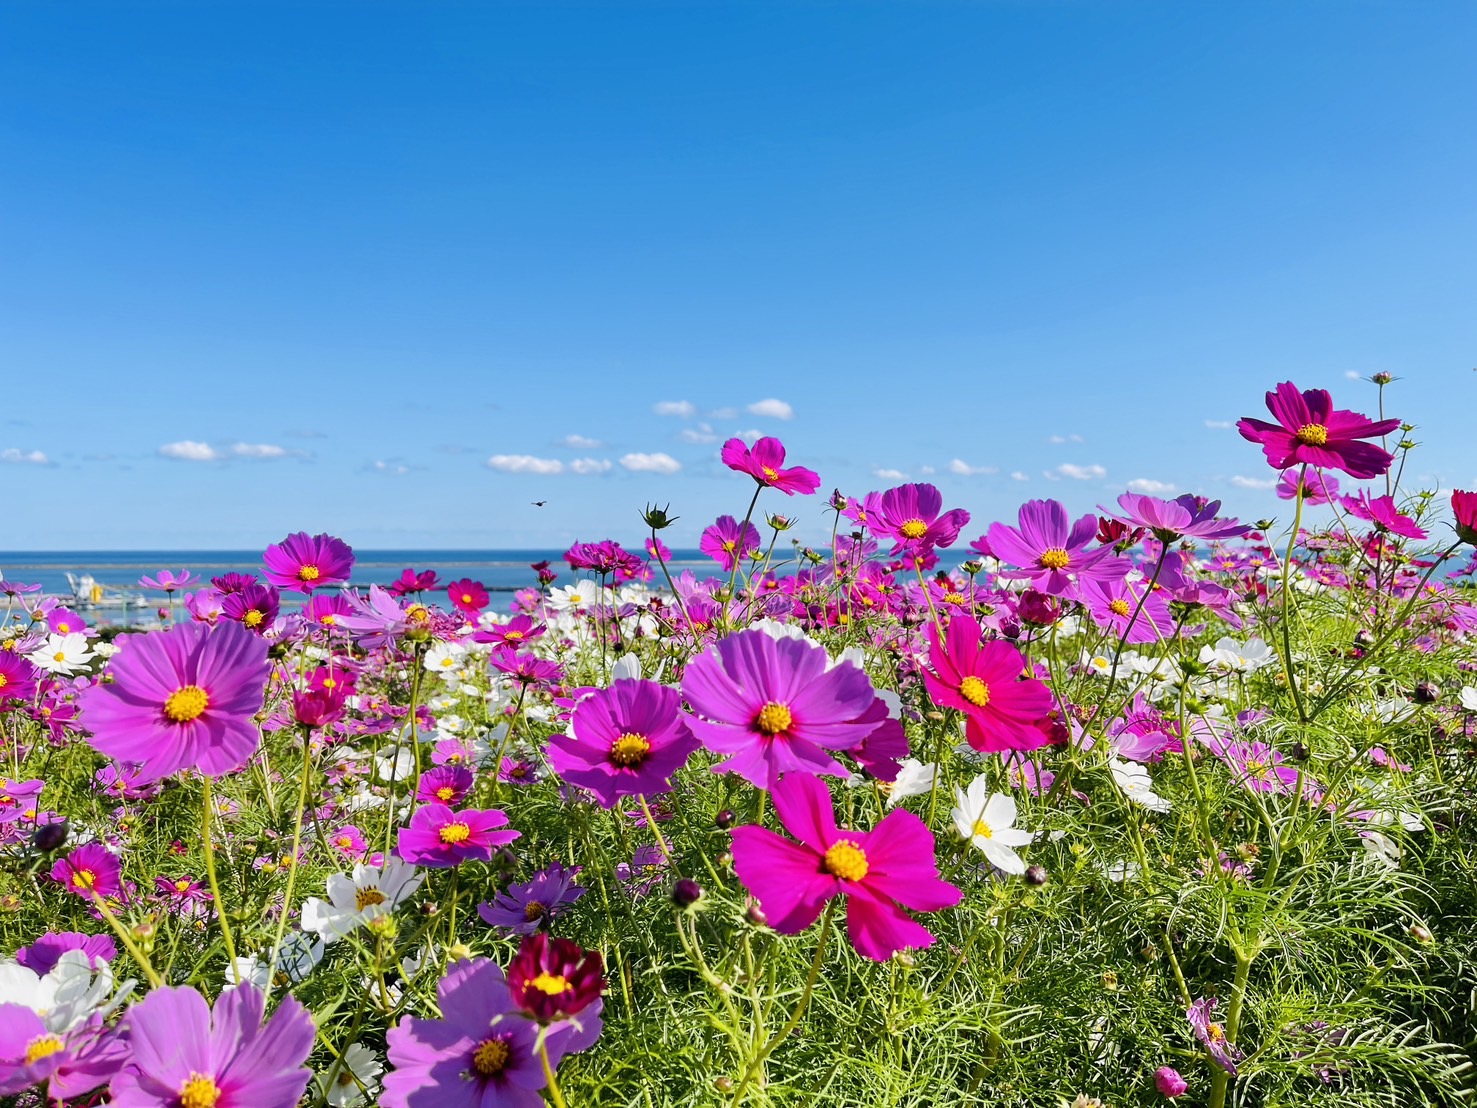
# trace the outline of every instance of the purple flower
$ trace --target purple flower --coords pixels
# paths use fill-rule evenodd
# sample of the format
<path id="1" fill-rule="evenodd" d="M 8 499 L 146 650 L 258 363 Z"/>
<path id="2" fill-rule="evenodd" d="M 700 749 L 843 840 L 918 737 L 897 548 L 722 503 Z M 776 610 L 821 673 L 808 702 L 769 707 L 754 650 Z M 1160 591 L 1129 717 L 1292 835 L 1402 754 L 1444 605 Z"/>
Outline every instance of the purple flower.
<path id="1" fill-rule="evenodd" d="M 109 1088 L 113 1108 L 224 1108 L 249 1105 L 253 1108 L 293 1108 L 302 1096 L 312 1073 L 304 1065 L 315 1040 L 314 1022 L 304 1007 L 288 995 L 263 1026 L 264 996 L 253 985 L 243 984 L 220 994 L 213 1015 L 204 998 L 193 988 L 172 987 L 156 988 L 129 1010 L 125 1021 L 130 1031 L 131 1059 Z"/>
<path id="2" fill-rule="evenodd" d="M 46 1081 L 49 1101 L 64 1103 L 93 1090 L 111 1079 L 129 1056 L 125 1035 L 108 1028 L 100 1014 L 93 1014 L 77 1026 L 64 1030 L 54 1030 L 29 1006 L 5 1002 L 0 1005 L 0 1096 L 13 1095 Z"/>
<path id="3" fill-rule="evenodd" d="M 1188 1089 L 1188 1084 L 1174 1068 L 1167 1066 L 1161 1066 L 1155 1072 L 1155 1085 L 1160 1094 L 1168 1099 L 1174 1099 L 1184 1094 Z"/>
<path id="4" fill-rule="evenodd" d="M 1212 996 L 1196 1000 L 1186 1011 L 1186 1016 L 1196 1037 L 1206 1049 L 1214 1063 L 1222 1068 L 1233 1078 L 1237 1073 L 1237 1065 L 1246 1055 L 1228 1041 L 1223 1026 L 1212 1019 L 1218 1000 Z"/>
<path id="5" fill-rule="evenodd" d="M 916 554 L 930 551 L 936 547 L 948 547 L 957 540 L 960 530 L 969 523 L 970 515 L 965 509 L 953 509 L 942 513 L 942 494 L 934 485 L 914 483 L 899 486 L 882 493 L 869 525 L 875 534 L 891 538 L 895 544 L 891 553 L 895 556 L 905 552 Z"/>
<path id="6" fill-rule="evenodd" d="M 213 629 L 191 622 L 157 633 L 128 636 L 123 650 L 109 664 L 114 683 L 97 685 L 83 693 L 80 703 L 93 746 L 108 757 L 142 764 L 141 779 L 151 781 L 189 767 L 213 777 L 239 768 L 257 748 L 259 735 L 252 717 L 262 708 L 264 687 L 271 667 L 263 640 L 238 625 L 227 623 Z"/>
<path id="7" fill-rule="evenodd" d="M 275 587 L 251 584 L 220 598 L 220 611 L 224 617 L 240 624 L 258 635 L 264 634 L 278 617 L 280 606 L 280 594 Z"/>
<path id="8" fill-rule="evenodd" d="M 1227 765 L 1237 783 L 1252 792 L 1288 795 L 1296 791 L 1299 774 L 1298 767 L 1284 763 L 1282 754 L 1265 743 L 1253 740 L 1243 741 L 1231 740 L 1217 736 L 1206 738 L 1201 738 L 1215 756 Z M 1310 779 L 1304 778 L 1305 787 L 1312 785 Z"/>
<path id="9" fill-rule="evenodd" d="M 117 949 L 113 938 L 106 934 L 89 935 L 84 933 L 67 931 L 43 934 L 32 943 L 17 950 L 15 957 L 18 963 L 27 967 L 40 976 L 44 976 L 54 968 L 63 953 L 69 950 L 79 950 L 83 952 L 94 970 L 104 963 L 110 962 L 116 957 Z"/>
<path id="10" fill-rule="evenodd" d="M 1351 515 L 1373 523 L 1378 530 L 1417 540 L 1427 538 L 1427 532 L 1412 519 L 1395 508 L 1393 497 L 1389 495 L 1373 498 L 1364 490 L 1360 490 L 1357 497 L 1347 495 L 1340 498 L 1343 506 Z"/>
<path id="11" fill-rule="evenodd" d="M 1073 577 L 1124 577 L 1129 567 L 1127 562 L 1114 556 L 1111 547 L 1101 546 L 1089 552 L 1086 548 L 1096 536 L 1099 524 L 1096 516 L 1088 514 L 1070 524 L 1064 506 L 1053 500 L 1031 500 L 1019 508 L 1019 528 L 998 522 L 991 525 L 985 539 L 995 557 L 1021 569 L 999 575 L 1006 578 L 1026 579 L 1041 592 L 1076 599 L 1078 595 Z"/>
<path id="12" fill-rule="evenodd" d="M 730 572 L 740 560 L 758 550 L 761 544 L 761 534 L 752 523 L 745 522 L 742 526 L 732 515 L 722 515 L 702 533 L 699 545 L 703 552 L 718 562 L 724 572 Z"/>
<path id="13" fill-rule="evenodd" d="M 418 800 L 425 802 L 436 802 L 453 807 L 460 804 L 475 783 L 475 775 L 464 766 L 456 764 L 445 764 L 433 767 L 422 774 L 417 785 L 416 794 Z"/>
<path id="14" fill-rule="evenodd" d="M 1094 621 L 1116 637 L 1133 644 L 1147 643 L 1173 638 L 1174 620 L 1169 608 L 1169 593 L 1160 587 L 1149 591 L 1140 608 L 1140 596 L 1134 591 L 1146 588 L 1146 582 L 1131 587 L 1124 579 L 1091 578 L 1082 582 L 1082 599 Z"/>
<path id="15" fill-rule="evenodd" d="M 515 830 L 497 830 L 508 825 L 508 816 L 500 810 L 467 809 L 456 811 L 441 803 L 429 803 L 414 812 L 409 825 L 398 831 L 398 854 L 407 863 L 435 868 L 452 867 L 469 860 L 489 861 L 495 849 L 519 838 L 522 834 Z"/>
<path id="16" fill-rule="evenodd" d="M 1233 519 L 1217 519 L 1216 514 L 1220 507 L 1220 501 L 1205 501 L 1188 493 L 1168 501 L 1144 494 L 1126 492 L 1117 499 L 1122 511 L 1116 518 L 1131 525 L 1148 529 L 1163 543 L 1173 542 L 1182 536 L 1206 540 L 1240 537 L 1253 529 Z"/>
<path id="17" fill-rule="evenodd" d="M 387 1032 L 388 1058 L 393 1070 L 384 1077 L 381 1108 L 545 1108 L 539 1090 L 546 1085 L 541 1063 L 535 1051 L 539 1025 L 521 1015 L 514 1003 L 503 970 L 490 960 L 480 958 L 455 962 L 437 985 L 440 1019 L 405 1018 Z M 547 1038 L 551 1066 L 572 1048 L 570 1029 L 553 1032 Z"/>
<path id="18" fill-rule="evenodd" d="M 522 936 L 546 927 L 586 891 L 573 883 L 580 868 L 567 868 L 555 862 L 528 881 L 511 885 L 488 902 L 478 904 L 478 914 L 488 925 Z"/>
<path id="19" fill-rule="evenodd" d="M 0 649 L 0 707 L 10 698 L 29 700 L 36 691 L 36 680 L 40 672 L 34 664 L 17 652 Z"/>
<path id="20" fill-rule="evenodd" d="M 138 584 L 144 588 L 160 590 L 172 594 L 174 591 L 192 587 L 201 582 L 201 578 L 185 569 L 176 574 L 167 569 L 161 571 L 155 576 L 144 576 L 140 578 Z"/>
<path id="21" fill-rule="evenodd" d="M 729 757 L 711 768 L 716 772 L 734 772 L 759 788 L 769 788 L 786 772 L 850 776 L 827 751 L 858 747 L 879 723 L 868 715 L 877 696 L 864 672 L 849 663 L 831 667 L 825 648 L 802 637 L 776 638 L 762 630 L 749 630 L 728 636 L 690 661 L 683 678 L 682 694 L 697 714 L 690 727 L 707 748 Z"/>
<path id="22" fill-rule="evenodd" d="M 310 594 L 316 588 L 348 581 L 354 562 L 353 550 L 343 540 L 324 534 L 309 536 L 305 531 L 288 535 L 282 542 L 268 546 L 263 556 L 266 580 L 280 588 Z"/>
<path id="23" fill-rule="evenodd" d="M 1330 474 L 1324 474 L 1316 469 L 1309 469 L 1304 472 L 1299 469 L 1288 469 L 1282 473 L 1276 489 L 1277 496 L 1282 499 L 1293 500 L 1297 498 L 1299 487 L 1299 473 L 1303 472 L 1301 483 L 1304 503 L 1310 506 L 1315 506 L 1328 503 L 1339 493 L 1339 482 Z"/>
<path id="24" fill-rule="evenodd" d="M 571 716 L 570 734 L 551 737 L 547 750 L 548 764 L 568 782 L 593 792 L 603 807 L 612 807 L 620 797 L 669 791 L 671 775 L 681 767 L 698 746 L 681 711 L 681 697 L 676 690 L 652 681 L 621 679 L 580 699 Z"/>

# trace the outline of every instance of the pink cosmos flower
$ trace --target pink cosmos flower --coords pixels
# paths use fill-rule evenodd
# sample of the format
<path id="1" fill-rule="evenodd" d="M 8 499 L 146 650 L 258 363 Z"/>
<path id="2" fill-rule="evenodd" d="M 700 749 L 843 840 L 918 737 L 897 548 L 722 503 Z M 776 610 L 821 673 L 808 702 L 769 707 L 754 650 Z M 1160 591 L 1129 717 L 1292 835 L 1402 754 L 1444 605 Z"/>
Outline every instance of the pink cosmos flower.
<path id="1" fill-rule="evenodd" d="M 877 726 L 877 721 L 867 717 L 877 696 L 864 672 L 849 663 L 830 667 L 826 648 L 803 638 L 775 638 L 761 630 L 749 630 L 728 636 L 690 661 L 684 675 L 681 693 L 697 714 L 690 728 L 708 748 L 729 757 L 712 767 L 714 772 L 734 772 L 759 788 L 770 788 L 783 772 L 849 775 L 827 752 L 858 747 Z"/>
<path id="2" fill-rule="evenodd" d="M 1126 491 L 1117 499 L 1122 510 L 1118 518 L 1128 524 L 1149 529 L 1162 543 L 1170 543 L 1183 536 L 1205 540 L 1239 537 L 1252 529 L 1233 519 L 1217 519 L 1216 514 L 1220 507 L 1220 501 L 1209 501 L 1187 494 L 1168 500 Z"/>
<path id="3" fill-rule="evenodd" d="M 985 538 L 994 557 L 1022 568 L 999 576 L 1027 580 L 1040 592 L 1077 599 L 1077 588 L 1072 577 L 1122 577 L 1130 567 L 1125 561 L 1114 556 L 1111 547 L 1099 547 L 1090 551 L 1086 549 L 1098 532 L 1097 516 L 1088 513 L 1070 525 L 1064 506 L 1053 500 L 1031 500 L 1019 508 L 1019 528 L 998 522 L 991 525 Z"/>
<path id="4" fill-rule="evenodd" d="M 419 808 L 412 817 L 409 825 L 398 831 L 398 854 L 407 863 L 435 868 L 450 867 L 468 860 L 490 860 L 495 849 L 519 838 L 522 834 L 515 830 L 497 830 L 508 825 L 508 816 L 500 810 L 467 809 L 456 811 L 441 803 L 430 803 Z"/>
<path id="5" fill-rule="evenodd" d="M 1147 582 L 1131 586 L 1123 579 L 1090 579 L 1082 583 L 1082 599 L 1095 622 L 1128 643 L 1139 644 L 1159 641 L 1173 637 L 1174 619 L 1169 609 L 1169 592 L 1163 588 L 1150 589 L 1140 610 L 1139 603 Z"/>
<path id="6" fill-rule="evenodd" d="M 547 750 L 548 763 L 568 783 L 590 790 L 604 808 L 612 807 L 620 797 L 670 791 L 670 776 L 682 766 L 697 746 L 681 709 L 681 697 L 675 689 L 647 680 L 622 679 L 581 699 L 572 712 L 569 734 L 551 736 Z"/>
<path id="7" fill-rule="evenodd" d="M 745 522 L 742 527 L 732 515 L 722 515 L 702 533 L 699 545 L 703 552 L 718 562 L 724 572 L 731 572 L 739 560 L 747 557 L 761 547 L 761 534 L 752 523 Z"/>
<path id="8" fill-rule="evenodd" d="M 1400 427 L 1400 419 L 1373 421 L 1353 411 L 1333 409 L 1330 393 L 1320 389 L 1300 391 L 1290 382 L 1283 382 L 1266 395 L 1266 404 L 1277 423 L 1243 417 L 1236 425 L 1243 438 L 1262 445 L 1269 464 L 1279 470 L 1302 464 L 1340 470 L 1358 479 L 1369 479 L 1386 473 L 1394 457 L 1382 448 L 1360 440 L 1386 435 Z"/>
<path id="9" fill-rule="evenodd" d="M 901 910 L 936 911 L 959 903 L 962 891 L 938 877 L 934 837 L 920 818 L 896 807 L 870 832 L 837 829 L 829 790 L 816 778 L 806 773 L 786 775 L 772 789 L 776 815 L 783 826 L 800 841 L 795 843 L 763 827 L 748 825 L 732 831 L 735 872 L 759 903 L 772 928 L 786 934 L 798 934 L 817 919 L 827 901 L 838 895 L 847 897 L 847 925 L 851 943 L 861 955 L 882 962 L 904 947 L 929 947 L 935 937 Z"/>
<path id="10" fill-rule="evenodd" d="M 436 766 L 422 773 L 417 784 L 416 795 L 420 801 L 438 803 L 452 807 L 461 803 L 475 783 L 475 775 L 463 765 L 444 764 Z"/>
<path id="11" fill-rule="evenodd" d="M 763 437 L 757 440 L 751 449 L 740 438 L 734 437 L 725 442 L 721 451 L 721 459 L 729 468 L 752 476 L 760 486 L 775 488 L 789 495 L 815 493 L 820 483 L 819 474 L 804 467 L 783 468 L 786 454 L 783 444 L 774 437 Z"/>
<path id="12" fill-rule="evenodd" d="M 473 640 L 477 642 L 504 645 L 511 649 L 515 649 L 544 634 L 546 627 L 527 614 L 519 614 L 503 624 L 496 624 L 473 633 Z"/>
<path id="13" fill-rule="evenodd" d="M 302 610 L 303 618 L 310 624 L 326 627 L 335 627 L 343 616 L 353 614 L 355 610 L 350 600 L 341 594 L 320 594 L 312 597 L 304 606 Z"/>
<path id="14" fill-rule="evenodd" d="M 1399 512 L 1395 507 L 1393 497 L 1389 495 L 1371 499 L 1367 491 L 1361 489 L 1356 497 L 1348 495 L 1341 497 L 1341 502 L 1346 511 L 1357 518 L 1372 522 L 1378 530 L 1417 540 L 1426 538 L 1428 533 L 1410 517 Z"/>
<path id="15" fill-rule="evenodd" d="M 0 649 L 0 709 L 8 699 L 29 700 L 35 692 L 37 687 L 36 681 L 40 671 L 26 658 L 15 652 Z"/>
<path id="16" fill-rule="evenodd" d="M 936 547 L 948 547 L 957 540 L 960 530 L 969 523 L 970 515 L 964 508 L 942 512 L 942 493 L 932 484 L 905 484 L 882 492 L 870 521 L 871 530 L 879 536 L 891 538 L 894 542 L 893 555 L 930 551 Z"/>
<path id="17" fill-rule="evenodd" d="M 222 616 L 240 624 L 256 634 L 261 635 L 271 628 L 280 611 L 280 594 L 275 587 L 251 584 L 220 598 L 220 611 Z"/>
<path id="18" fill-rule="evenodd" d="M 286 1108 L 298 1104 L 312 1073 L 304 1064 L 315 1042 L 314 1022 L 306 1009 L 291 996 L 285 996 L 264 1026 L 264 995 L 253 986 L 244 983 L 219 995 L 213 1016 L 204 998 L 194 988 L 170 987 L 156 988 L 127 1012 L 132 1058 L 110 1087 L 110 1105 L 120 1108 L 219 1108 L 250 1105 L 256 1108 Z"/>
<path id="19" fill-rule="evenodd" d="M 1339 483 L 1335 477 L 1310 468 L 1304 472 L 1301 484 L 1304 503 L 1313 506 L 1329 503 L 1339 493 Z M 1289 500 L 1297 499 L 1300 469 L 1288 469 L 1282 473 L 1276 489 L 1277 496 L 1282 499 Z"/>
<path id="20" fill-rule="evenodd" d="M 177 575 L 168 569 L 160 571 L 156 576 L 144 576 L 140 578 L 138 583 L 141 587 L 163 591 L 171 594 L 175 591 L 192 587 L 200 583 L 201 578 L 183 568 Z"/>
<path id="21" fill-rule="evenodd" d="M 263 708 L 263 692 L 271 666 L 264 640 L 232 622 L 214 628 L 190 622 L 157 633 L 127 636 L 126 645 L 108 666 L 114 682 L 96 685 L 82 694 L 80 703 L 93 746 L 111 759 L 141 764 L 140 779 L 149 782 L 187 768 L 215 777 L 242 767 L 256 748 L 260 737 L 252 717 Z"/>
<path id="22" fill-rule="evenodd" d="M 490 599 L 488 591 L 481 583 L 468 578 L 463 578 L 448 584 L 447 589 L 448 598 L 456 610 L 471 618 L 475 618 L 488 604 Z"/>
<path id="23" fill-rule="evenodd" d="M 119 859 L 99 843 L 93 842 L 76 848 L 55 863 L 48 875 L 80 898 L 91 900 L 95 895 L 107 898 L 116 897 L 122 890 L 121 876 L 122 868 Z"/>
<path id="24" fill-rule="evenodd" d="M 1034 679 L 1021 680 L 1025 662 L 1017 648 L 999 640 L 981 643 L 982 626 L 969 615 L 956 612 L 949 624 L 946 637 L 942 642 L 934 625 L 928 625 L 930 669 L 923 670 L 924 682 L 933 701 L 941 707 L 952 707 L 966 714 L 966 739 L 975 750 L 990 753 L 1011 750 L 1032 750 L 1047 744 L 1048 738 L 1038 725 L 1053 706 L 1051 691 L 1041 682 Z"/>
<path id="25" fill-rule="evenodd" d="M 294 590 L 310 595 L 315 588 L 347 582 L 354 563 L 353 551 L 343 540 L 324 534 L 310 536 L 305 532 L 297 532 L 287 536 L 282 542 L 268 546 L 263 556 L 266 579 L 281 589 Z"/>
<path id="26" fill-rule="evenodd" d="M 1237 1073 L 1237 1065 L 1244 1057 L 1244 1053 L 1228 1041 L 1223 1025 L 1213 1019 L 1218 1000 L 1214 997 L 1205 997 L 1194 1002 L 1186 1011 L 1186 1016 L 1196 1037 L 1206 1049 L 1212 1061 L 1234 1078 Z"/>
<path id="27" fill-rule="evenodd" d="M 1477 546 L 1477 492 L 1454 490 L 1451 495 L 1451 504 L 1456 523 L 1457 534 L 1464 543 Z"/>

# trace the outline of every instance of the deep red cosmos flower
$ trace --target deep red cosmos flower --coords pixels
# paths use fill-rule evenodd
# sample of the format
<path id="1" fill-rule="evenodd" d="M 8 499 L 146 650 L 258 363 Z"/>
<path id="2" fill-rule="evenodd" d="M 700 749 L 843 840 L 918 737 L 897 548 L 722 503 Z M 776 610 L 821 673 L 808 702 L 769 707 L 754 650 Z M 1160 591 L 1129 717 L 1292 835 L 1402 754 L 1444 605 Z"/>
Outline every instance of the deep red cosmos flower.
<path id="1" fill-rule="evenodd" d="M 1301 391 L 1291 382 L 1283 382 L 1266 395 L 1267 406 L 1277 423 L 1247 417 L 1236 424 L 1243 438 L 1262 445 L 1268 462 L 1278 470 L 1301 464 L 1337 469 L 1359 479 L 1369 479 L 1386 473 L 1394 457 L 1378 446 L 1361 440 L 1386 435 L 1400 427 L 1400 419 L 1373 421 L 1353 411 L 1333 409 L 1330 393 L 1320 389 Z"/>
<path id="2" fill-rule="evenodd" d="M 586 951 L 573 941 L 538 932 L 525 937 L 507 972 L 508 984 L 514 1003 L 523 1011 L 540 1023 L 547 1024 L 575 1015 L 599 1000 L 605 986 L 602 955 L 597 951 Z"/>

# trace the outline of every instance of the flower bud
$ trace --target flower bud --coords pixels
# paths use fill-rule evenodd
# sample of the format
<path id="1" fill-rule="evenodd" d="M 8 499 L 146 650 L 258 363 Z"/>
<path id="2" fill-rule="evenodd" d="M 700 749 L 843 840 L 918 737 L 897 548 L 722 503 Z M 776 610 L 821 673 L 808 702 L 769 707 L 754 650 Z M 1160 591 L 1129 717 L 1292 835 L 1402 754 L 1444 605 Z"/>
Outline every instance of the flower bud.
<path id="1" fill-rule="evenodd" d="M 668 515 L 670 505 L 659 508 L 649 504 L 642 513 L 642 518 L 648 527 L 654 530 L 664 529 L 672 525 L 679 517 L 672 517 Z"/>
<path id="2" fill-rule="evenodd" d="M 49 853 L 58 849 L 65 844 L 68 834 L 68 825 L 65 821 L 43 824 L 35 830 L 32 836 L 32 845 L 34 849 L 43 853 Z"/>
<path id="3" fill-rule="evenodd" d="M 723 830 L 727 830 L 733 827 L 737 821 L 735 813 L 730 809 L 724 809 L 719 812 L 715 818 L 715 824 L 718 829 Z"/>
<path id="4" fill-rule="evenodd" d="M 697 903 L 703 895 L 703 890 L 697 881 L 689 878 L 683 878 L 676 882 L 671 893 L 673 903 L 679 908 L 686 909 Z"/>
<path id="5" fill-rule="evenodd" d="M 1027 883 L 1034 886 L 1043 886 L 1047 884 L 1049 880 L 1049 875 L 1046 869 L 1040 865 L 1031 865 L 1024 871 L 1024 876 Z"/>
<path id="6" fill-rule="evenodd" d="M 1173 1099 L 1182 1095 L 1188 1090 L 1188 1084 L 1174 1068 L 1167 1066 L 1161 1066 L 1155 1073 L 1155 1084 L 1158 1091 L 1166 1098 Z"/>
<path id="7" fill-rule="evenodd" d="M 751 901 L 746 910 L 745 916 L 748 922 L 753 925 L 762 927 L 767 925 L 767 917 L 756 901 Z"/>
<path id="8" fill-rule="evenodd" d="M 1427 680 L 1417 683 L 1413 691 L 1413 698 L 1417 703 L 1428 704 L 1436 703 L 1440 696 L 1440 688 L 1434 683 Z"/>
<path id="9" fill-rule="evenodd" d="M 1434 942 L 1434 937 L 1431 931 L 1423 925 L 1412 923 L 1408 929 L 1408 934 L 1417 942 L 1424 944 L 1430 944 Z"/>

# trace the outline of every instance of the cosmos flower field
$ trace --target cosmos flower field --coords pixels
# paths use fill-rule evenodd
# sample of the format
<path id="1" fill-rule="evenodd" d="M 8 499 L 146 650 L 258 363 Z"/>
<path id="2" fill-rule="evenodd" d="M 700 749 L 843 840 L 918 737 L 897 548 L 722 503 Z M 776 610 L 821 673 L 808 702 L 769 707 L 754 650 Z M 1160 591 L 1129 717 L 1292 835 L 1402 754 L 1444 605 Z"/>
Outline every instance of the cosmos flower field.
<path id="1" fill-rule="evenodd" d="M 1006 520 L 981 521 L 928 485 L 832 492 L 775 438 L 725 444 L 735 507 L 702 533 L 710 571 L 674 573 L 663 537 L 682 506 L 632 506 L 645 542 L 581 541 L 510 596 L 413 568 L 364 592 L 347 587 L 354 553 L 345 538 L 303 530 L 265 548 L 259 572 L 201 580 L 184 567 L 149 578 L 168 616 L 153 630 L 100 628 L 38 590 L 5 579 L 0 637 L 0 1095 L 7 1103 L 187 1108 L 779 1105 L 1453 1105 L 1472 1102 L 1477 1031 L 1477 493 L 1407 487 L 1412 424 L 1384 416 L 1391 379 L 1377 375 L 1377 419 L 1285 382 L 1238 429 L 1278 482 L 1258 521 L 1229 519 L 1218 502 L 1127 493 L 1083 516 L 1037 499 Z M 786 534 L 806 514 L 824 520 L 833 541 L 810 550 Z"/>

